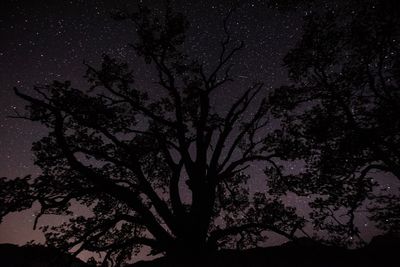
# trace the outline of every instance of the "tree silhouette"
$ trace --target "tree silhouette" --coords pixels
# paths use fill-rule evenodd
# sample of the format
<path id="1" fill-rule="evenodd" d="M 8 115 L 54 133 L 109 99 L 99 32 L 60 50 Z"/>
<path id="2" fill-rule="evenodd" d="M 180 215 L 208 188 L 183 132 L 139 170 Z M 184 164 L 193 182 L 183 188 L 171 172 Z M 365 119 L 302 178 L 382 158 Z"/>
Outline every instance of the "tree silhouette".
<path id="1" fill-rule="evenodd" d="M 399 231 L 400 220 L 399 191 L 391 194 L 383 194 L 375 188 L 383 174 L 390 175 L 394 181 L 400 181 L 400 92 L 399 88 L 400 76 L 399 68 L 400 38 L 399 11 L 393 8 L 391 1 L 350 1 L 342 4 L 337 8 L 314 12 L 306 17 L 303 36 L 295 48 L 288 53 L 284 60 L 293 84 L 276 89 L 271 98 L 275 106 L 275 113 L 282 118 L 282 128 L 279 133 L 282 137 L 281 154 L 286 155 L 293 160 L 303 160 L 305 168 L 300 174 L 283 174 L 273 169 L 268 173 L 271 180 L 272 192 L 280 194 L 289 191 L 305 196 L 311 197 L 312 217 L 315 228 L 329 231 L 335 243 L 348 243 L 360 233 L 355 221 L 356 213 L 368 205 L 371 219 L 377 221 L 379 228 L 390 231 Z"/>
<path id="2" fill-rule="evenodd" d="M 179 258 L 200 256 L 223 246 L 248 247 L 263 239 L 262 231 L 271 231 L 293 239 L 297 230 L 302 228 L 304 220 L 297 216 L 293 208 L 286 208 L 281 201 L 261 193 L 249 194 L 246 182 L 250 177 L 245 171 L 253 161 L 263 161 L 273 164 L 275 153 L 268 148 L 269 137 L 261 135 L 269 124 L 269 110 L 262 83 L 256 83 L 245 89 L 224 111 L 213 105 L 217 92 L 234 80 L 231 74 L 232 58 L 243 48 L 243 43 L 234 41 L 228 31 L 228 15 L 223 24 L 225 35 L 221 43 L 221 49 L 213 67 L 207 67 L 184 53 L 185 32 L 189 24 L 182 14 L 174 12 L 168 6 L 163 17 L 142 6 L 137 13 L 115 13 L 116 19 L 129 19 L 135 24 L 138 42 L 131 47 L 156 71 L 158 98 L 153 98 L 143 85 L 136 84 L 133 73 L 128 65 L 105 55 L 99 68 L 87 64 L 86 77 L 90 85 L 88 89 L 76 89 L 68 82 L 56 81 L 48 85 L 34 87 L 34 94 L 28 94 L 15 89 L 17 95 L 28 102 L 26 115 L 18 117 L 41 123 L 49 129 L 48 135 L 33 144 L 35 163 L 43 172 L 37 177 L 27 177 L 1 181 L 1 198 L 5 204 L 1 208 L 1 215 L 28 208 L 37 200 L 42 206 L 35 222 L 44 214 L 72 215 L 70 209 L 71 203 L 79 203 L 90 208 L 90 216 L 72 216 L 68 222 L 56 227 L 44 227 L 47 243 L 79 254 L 82 250 L 105 253 L 105 260 L 119 265 L 144 246 L 150 247 L 154 253 L 164 253 L 168 256 Z"/>
<path id="3" fill-rule="evenodd" d="M 34 224 L 45 214 L 66 215 L 70 220 L 58 227 L 43 226 L 47 244 L 78 254 L 83 251 L 104 252 L 104 265 L 119 266 L 146 247 L 150 247 L 153 254 L 162 253 L 175 260 L 196 260 L 221 248 L 244 248 L 255 246 L 267 237 L 266 232 L 273 232 L 289 239 L 297 239 L 307 220 L 282 203 L 282 196 L 289 192 L 309 198 L 314 229 L 328 231 L 329 242 L 346 246 L 361 238 L 356 218 L 359 211 L 368 210 L 370 219 L 376 222 L 378 227 L 389 232 L 398 232 L 400 223 L 400 194 L 378 191 L 379 179 L 384 173 L 398 182 L 400 178 L 400 133 L 399 103 L 400 59 L 399 17 L 388 1 L 351 1 L 330 3 L 328 10 L 317 3 L 315 10 L 305 17 L 304 33 L 298 44 L 285 58 L 292 84 L 281 87 L 268 94 L 261 83 L 255 83 L 240 91 L 237 97 L 223 103 L 218 99 L 233 81 L 234 58 L 245 45 L 230 36 L 228 24 L 232 10 L 223 21 L 224 32 L 219 53 L 213 62 L 204 63 L 185 51 L 186 34 L 189 24 L 183 15 L 173 11 L 168 4 L 161 16 L 140 5 L 134 13 L 115 12 L 114 18 L 133 22 L 136 30 L 137 42 L 131 46 L 153 72 L 156 82 L 152 89 L 138 81 L 129 65 L 104 54 L 100 67 L 86 64 L 88 88 L 77 89 L 68 81 L 34 87 L 30 95 L 15 88 L 15 93 L 27 102 L 27 114 L 16 116 L 46 125 L 49 134 L 33 144 L 35 163 L 42 171 L 39 176 L 0 180 L 0 219 L 11 212 L 30 208 L 35 201 L 42 206 Z M 249 192 L 250 164 L 261 160 L 266 166 L 267 192 Z M 77 203 L 91 210 L 84 216 L 75 216 L 69 207 Z M 285 0 L 269 2 L 284 9 L 289 6 L 309 3 Z M 304 168 L 297 172 L 287 168 L 292 161 Z"/>

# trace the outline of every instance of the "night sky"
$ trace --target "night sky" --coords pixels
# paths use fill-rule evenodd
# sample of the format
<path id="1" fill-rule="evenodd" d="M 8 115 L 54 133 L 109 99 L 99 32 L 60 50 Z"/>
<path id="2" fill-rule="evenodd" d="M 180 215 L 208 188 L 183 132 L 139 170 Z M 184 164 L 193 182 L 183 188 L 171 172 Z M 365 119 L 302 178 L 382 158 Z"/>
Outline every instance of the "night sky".
<path id="1" fill-rule="evenodd" d="M 145 85 L 152 86 L 152 74 L 141 60 L 137 59 L 127 44 L 136 40 L 130 22 L 116 22 L 110 18 L 109 11 L 114 8 L 132 6 L 133 1 L 93 1 L 76 0 L 72 1 L 56 0 L 27 1 L 21 0 L 2 0 L 0 7 L 0 177 L 13 177 L 39 173 L 39 169 L 34 167 L 32 161 L 31 144 L 45 134 L 46 130 L 39 125 L 26 121 L 6 117 L 14 114 L 15 110 L 23 111 L 24 102 L 14 95 L 12 88 L 16 86 L 27 92 L 36 84 L 45 84 L 55 80 L 71 80 L 75 87 L 85 88 L 85 81 L 82 77 L 85 71 L 83 60 L 92 64 L 98 63 L 104 53 L 128 62 L 134 67 L 135 74 Z M 300 8 L 296 11 L 282 12 L 267 7 L 264 1 L 240 1 L 240 5 L 229 23 L 233 38 L 243 40 L 246 46 L 237 59 L 241 62 L 234 67 L 238 82 L 234 83 L 220 98 L 222 107 L 226 96 L 234 95 L 246 84 L 250 84 L 254 81 L 263 81 L 268 88 L 273 88 L 287 82 L 285 71 L 282 65 L 282 58 L 301 35 L 301 18 L 308 10 Z M 188 17 L 191 24 L 186 48 L 191 54 L 195 53 L 206 61 L 216 54 L 222 31 L 222 19 L 230 6 L 231 1 L 214 0 L 200 1 L 183 1 L 173 1 Z M 43 237 L 40 232 L 32 230 L 35 208 L 21 213 L 8 215 L 0 226 L 0 243 L 13 243 L 22 244 L 30 240 L 43 241 Z M 41 219 L 40 224 L 57 224 L 63 221 L 62 217 L 46 216 Z M 289 196 L 286 202 L 297 206 L 301 210 L 304 205 L 303 200 Z M 365 220 L 365 236 L 370 236 L 374 231 Z M 155 3 L 160 1 L 142 1 L 154 8 L 162 8 Z M 255 180 L 254 188 L 259 186 Z"/>

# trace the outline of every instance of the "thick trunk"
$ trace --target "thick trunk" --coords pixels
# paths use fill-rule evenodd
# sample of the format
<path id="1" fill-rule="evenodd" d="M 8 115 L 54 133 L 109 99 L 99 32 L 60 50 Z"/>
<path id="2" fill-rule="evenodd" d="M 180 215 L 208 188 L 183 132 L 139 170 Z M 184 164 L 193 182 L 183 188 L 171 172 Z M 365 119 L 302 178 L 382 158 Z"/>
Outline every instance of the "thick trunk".
<path id="1" fill-rule="evenodd" d="M 190 212 L 181 213 L 179 230 L 176 239 L 166 252 L 166 256 L 177 261 L 186 261 L 201 260 L 215 252 L 215 246 L 211 247 L 208 242 L 208 234 L 215 198 L 214 186 L 210 184 L 204 172 L 200 167 L 199 169 L 193 172 L 194 174 L 189 181 L 189 187 L 192 192 L 192 200 Z"/>
<path id="2" fill-rule="evenodd" d="M 211 247 L 208 242 L 207 236 L 208 230 L 208 223 L 206 223 L 199 217 L 187 215 L 191 217 L 189 217 L 181 230 L 180 234 L 166 252 L 167 256 L 175 261 L 184 261 L 184 262 L 196 260 L 200 260 L 212 254 L 216 250 L 215 247 Z"/>
<path id="3" fill-rule="evenodd" d="M 212 217 L 214 204 L 215 204 L 215 185 L 211 182 L 209 177 L 205 176 L 201 176 L 194 179 L 194 186 L 192 190 L 192 204 L 191 211 L 189 215 L 190 229 L 197 236 L 198 240 L 206 240 Z"/>
<path id="4" fill-rule="evenodd" d="M 209 257 L 215 253 L 215 251 L 213 248 L 209 247 L 206 241 L 194 240 L 177 240 L 177 242 L 166 251 L 166 256 L 174 262 L 194 262 L 194 261 L 198 262 L 203 260 Z"/>

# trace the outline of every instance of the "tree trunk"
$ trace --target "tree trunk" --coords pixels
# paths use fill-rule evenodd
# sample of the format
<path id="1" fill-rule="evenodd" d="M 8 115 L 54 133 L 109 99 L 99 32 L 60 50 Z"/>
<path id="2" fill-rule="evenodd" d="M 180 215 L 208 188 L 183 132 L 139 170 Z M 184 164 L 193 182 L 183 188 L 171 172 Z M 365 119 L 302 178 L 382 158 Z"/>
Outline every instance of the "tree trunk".
<path id="1" fill-rule="evenodd" d="M 207 258 L 215 252 L 215 247 L 211 247 L 207 241 L 207 235 L 208 229 L 204 229 L 204 223 L 198 218 L 193 215 L 186 223 L 184 227 L 186 229 L 182 229 L 181 234 L 169 248 L 166 252 L 166 256 L 174 262 L 186 262 L 201 261 L 206 258 Z"/>
<path id="2" fill-rule="evenodd" d="M 215 250 L 211 249 L 205 241 L 195 240 L 177 240 L 177 242 L 167 251 L 166 256 L 170 261 L 178 263 L 187 263 L 189 264 L 195 262 L 201 262 L 212 256 L 215 252 Z"/>

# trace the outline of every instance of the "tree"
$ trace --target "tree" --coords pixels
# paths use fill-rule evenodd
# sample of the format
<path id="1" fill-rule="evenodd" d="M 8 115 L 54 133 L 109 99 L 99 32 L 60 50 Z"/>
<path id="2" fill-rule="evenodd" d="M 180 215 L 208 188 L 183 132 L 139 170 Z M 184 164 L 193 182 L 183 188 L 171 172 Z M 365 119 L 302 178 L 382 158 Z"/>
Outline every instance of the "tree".
<path id="1" fill-rule="evenodd" d="M 128 65 L 104 55 L 101 67 L 97 68 L 87 64 L 86 77 L 90 86 L 86 90 L 74 88 L 69 81 L 34 87 L 34 95 L 15 90 L 17 95 L 28 102 L 27 114 L 19 117 L 40 123 L 49 129 L 48 135 L 33 144 L 35 163 L 43 172 L 37 177 L 27 177 L 1 181 L 1 215 L 28 208 L 37 200 L 42 206 L 35 223 L 42 214 L 72 215 L 70 208 L 72 202 L 77 202 L 91 209 L 92 216 L 72 216 L 69 221 L 58 227 L 44 227 L 47 243 L 63 249 L 72 250 L 76 255 L 82 251 L 105 252 L 105 260 L 119 265 L 144 246 L 150 247 L 154 253 L 163 253 L 171 257 L 193 257 L 203 255 L 224 246 L 247 247 L 262 239 L 261 231 L 272 231 L 288 238 L 295 238 L 295 233 L 305 224 L 292 207 L 287 209 L 279 199 L 270 197 L 260 192 L 250 196 L 246 183 L 250 177 L 245 171 L 251 162 L 262 161 L 272 164 L 276 153 L 268 149 L 268 138 L 260 135 L 269 124 L 269 109 L 261 83 L 255 83 L 241 93 L 225 113 L 212 105 L 217 90 L 222 90 L 234 79 L 230 73 L 232 59 L 243 47 L 243 43 L 234 41 L 228 31 L 228 15 L 224 22 L 225 35 L 221 43 L 221 50 L 213 67 L 208 68 L 184 53 L 185 32 L 189 24 L 182 14 L 173 12 L 168 5 L 163 18 L 140 6 L 138 12 L 114 14 L 117 19 L 129 19 L 135 24 L 138 42 L 131 47 L 155 70 L 158 82 L 159 98 L 155 99 L 146 89 L 135 83 L 134 75 Z M 252 112 L 252 116 L 245 116 L 246 112 Z"/>
<path id="2" fill-rule="evenodd" d="M 281 154 L 287 155 L 291 160 L 302 160 L 304 164 L 304 171 L 294 174 L 287 174 L 274 170 L 269 171 L 271 192 L 281 194 L 288 191 L 312 198 L 310 204 L 313 209 L 311 215 L 316 229 L 326 230 L 332 234 L 333 241 L 337 243 L 350 243 L 354 237 L 360 237 L 356 219 L 357 212 L 368 206 L 371 219 L 377 221 L 377 226 L 385 230 L 398 232 L 400 219 L 399 191 L 390 194 L 377 191 L 377 186 L 382 175 L 390 175 L 394 181 L 400 181 L 400 91 L 399 87 L 400 77 L 400 25 L 398 9 L 394 9 L 390 1 L 351 1 L 340 5 L 336 8 L 314 12 L 306 16 L 303 36 L 295 48 L 286 55 L 284 60 L 293 84 L 278 88 L 271 96 L 275 112 L 282 120 L 282 127 L 277 134 L 282 135 L 281 143 L 291 145 L 281 146 Z"/>

